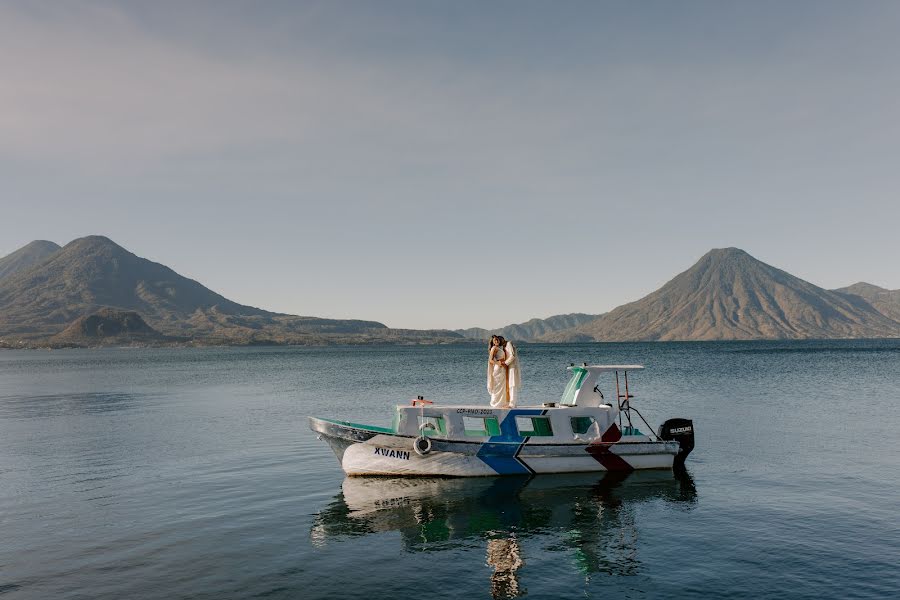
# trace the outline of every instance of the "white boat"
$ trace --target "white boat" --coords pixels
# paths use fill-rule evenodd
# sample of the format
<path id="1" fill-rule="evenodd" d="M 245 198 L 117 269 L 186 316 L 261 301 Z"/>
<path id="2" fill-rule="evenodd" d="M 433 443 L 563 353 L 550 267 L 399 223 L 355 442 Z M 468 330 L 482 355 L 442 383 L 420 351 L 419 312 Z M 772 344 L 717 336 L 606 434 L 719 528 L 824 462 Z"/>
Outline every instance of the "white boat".
<path id="1" fill-rule="evenodd" d="M 570 365 L 571 377 L 559 402 L 545 402 L 540 405 L 505 408 L 434 403 L 419 397 L 408 404 L 396 406 L 392 428 L 362 425 L 350 422 L 310 417 L 310 428 L 331 446 L 346 473 L 351 476 L 462 476 L 527 475 L 541 473 L 567 473 L 679 468 L 694 447 L 693 424 L 689 419 L 668 419 L 655 434 L 632 403 L 627 372 L 643 369 L 642 365 Z M 610 374 L 609 386 L 615 383 L 613 399 L 608 402 L 603 393 L 600 379 L 603 374 Z M 644 431 L 633 421 L 633 417 L 640 417 Z"/>

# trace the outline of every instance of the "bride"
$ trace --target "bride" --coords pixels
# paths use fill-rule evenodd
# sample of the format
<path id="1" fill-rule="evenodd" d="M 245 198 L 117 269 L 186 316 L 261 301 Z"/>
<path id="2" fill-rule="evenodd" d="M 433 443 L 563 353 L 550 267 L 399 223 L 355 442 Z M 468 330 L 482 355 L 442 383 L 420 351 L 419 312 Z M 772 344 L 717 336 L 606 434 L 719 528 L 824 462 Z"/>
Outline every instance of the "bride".
<path id="1" fill-rule="evenodd" d="M 508 368 L 504 362 L 506 355 L 499 336 L 495 335 L 491 337 L 489 345 L 489 360 L 487 370 L 487 389 L 491 396 L 490 403 L 492 407 L 507 407 L 509 403 L 509 395 Z"/>

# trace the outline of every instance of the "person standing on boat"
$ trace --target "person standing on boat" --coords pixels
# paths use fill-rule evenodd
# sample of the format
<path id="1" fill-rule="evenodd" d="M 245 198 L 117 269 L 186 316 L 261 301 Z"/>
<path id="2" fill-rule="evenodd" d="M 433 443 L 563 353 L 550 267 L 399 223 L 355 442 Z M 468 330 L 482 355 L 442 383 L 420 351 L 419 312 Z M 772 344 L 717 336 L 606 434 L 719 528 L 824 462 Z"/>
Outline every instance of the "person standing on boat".
<path id="1" fill-rule="evenodd" d="M 487 372 L 487 389 L 491 397 L 490 403 L 492 407 L 497 407 L 504 408 L 509 405 L 508 384 L 507 385 L 508 373 L 508 369 L 504 361 L 506 357 L 504 347 L 499 336 L 495 335 L 491 337 L 489 344 L 489 358 Z"/>
<path id="2" fill-rule="evenodd" d="M 501 345 L 504 350 L 504 357 L 502 361 L 507 370 L 507 383 L 508 405 L 511 409 L 517 407 L 517 391 L 521 384 L 521 378 L 517 350 L 514 346 L 511 341 L 507 341 L 503 336 L 499 336 Z"/>

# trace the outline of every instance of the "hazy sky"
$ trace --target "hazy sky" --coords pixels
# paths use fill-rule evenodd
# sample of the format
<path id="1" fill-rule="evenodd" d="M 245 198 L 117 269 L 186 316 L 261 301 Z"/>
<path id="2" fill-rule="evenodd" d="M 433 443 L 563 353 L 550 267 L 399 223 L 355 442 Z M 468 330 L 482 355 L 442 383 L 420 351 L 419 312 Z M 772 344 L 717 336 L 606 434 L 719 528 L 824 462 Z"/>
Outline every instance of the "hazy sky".
<path id="1" fill-rule="evenodd" d="M 165 264 L 236 301 L 294 314 L 375 319 L 395 327 L 492 327 L 565 312 L 602 312 L 652 291 L 713 247 L 736 246 L 773 265 L 830 289 L 861 280 L 900 289 L 900 2 L 670 2 L 239 2 L 25 2 L 0 3 L 0 256 L 36 238 L 64 243 L 91 233 L 107 235 L 136 254 Z"/>

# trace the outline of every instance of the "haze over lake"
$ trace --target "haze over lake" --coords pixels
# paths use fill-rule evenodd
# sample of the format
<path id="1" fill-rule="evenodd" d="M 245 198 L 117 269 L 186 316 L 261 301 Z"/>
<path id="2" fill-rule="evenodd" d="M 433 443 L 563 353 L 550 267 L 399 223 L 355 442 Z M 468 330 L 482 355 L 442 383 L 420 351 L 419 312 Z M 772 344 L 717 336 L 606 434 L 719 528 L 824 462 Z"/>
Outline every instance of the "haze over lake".
<path id="1" fill-rule="evenodd" d="M 524 401 L 557 400 L 566 381 L 565 366 L 571 361 L 646 363 L 647 370 L 634 375 L 635 403 L 653 425 L 675 415 L 694 419 L 698 440 L 685 477 L 641 474 L 621 480 L 593 476 L 421 481 L 345 480 L 333 453 L 306 427 L 308 414 L 388 426 L 393 404 L 421 394 L 441 402 L 487 403 L 484 387 L 484 347 L 408 347 L 129 349 L 0 352 L 0 594 L 5 598 L 394 598 L 416 592 L 436 598 L 545 597 L 699 597 L 885 598 L 900 588 L 896 559 L 900 552 L 896 497 L 900 497 L 900 463 L 895 426 L 900 420 L 900 341 L 858 341 L 523 345 Z"/>

